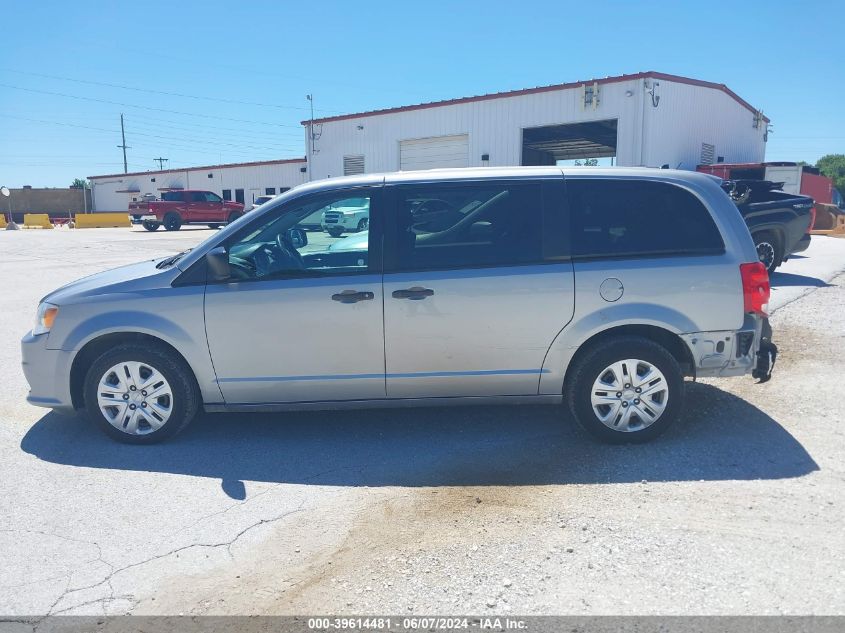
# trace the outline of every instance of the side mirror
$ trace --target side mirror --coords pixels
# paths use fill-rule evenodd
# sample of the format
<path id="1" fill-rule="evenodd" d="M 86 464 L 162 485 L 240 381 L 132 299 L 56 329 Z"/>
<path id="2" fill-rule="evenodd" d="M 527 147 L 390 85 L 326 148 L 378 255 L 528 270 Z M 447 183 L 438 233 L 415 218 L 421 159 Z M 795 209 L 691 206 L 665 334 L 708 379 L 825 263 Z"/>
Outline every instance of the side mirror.
<path id="1" fill-rule="evenodd" d="M 231 273 L 228 256 L 225 247 L 219 246 L 206 253 L 205 257 L 208 268 L 208 277 L 209 281 L 225 281 L 231 277 Z"/>

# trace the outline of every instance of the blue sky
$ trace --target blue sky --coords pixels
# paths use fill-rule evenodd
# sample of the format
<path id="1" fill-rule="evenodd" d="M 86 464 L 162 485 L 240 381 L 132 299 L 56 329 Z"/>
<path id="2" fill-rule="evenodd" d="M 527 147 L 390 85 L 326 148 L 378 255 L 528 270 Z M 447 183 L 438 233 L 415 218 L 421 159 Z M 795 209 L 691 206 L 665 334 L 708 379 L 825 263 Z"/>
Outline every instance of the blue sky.
<path id="1" fill-rule="evenodd" d="M 773 120 L 766 159 L 815 161 L 821 154 L 845 152 L 843 42 L 845 3 L 841 2 L 557 2 L 328 2 L 75 2 L 48 1 L 6 4 L 0 47 L 0 185 L 67 186 L 74 178 L 122 171 L 118 115 L 125 113 L 130 172 L 155 168 L 154 158 L 163 156 L 171 167 L 301 156 L 305 149 L 300 121 L 308 116 L 306 94 L 313 91 L 319 116 L 650 70 L 725 83 Z"/>

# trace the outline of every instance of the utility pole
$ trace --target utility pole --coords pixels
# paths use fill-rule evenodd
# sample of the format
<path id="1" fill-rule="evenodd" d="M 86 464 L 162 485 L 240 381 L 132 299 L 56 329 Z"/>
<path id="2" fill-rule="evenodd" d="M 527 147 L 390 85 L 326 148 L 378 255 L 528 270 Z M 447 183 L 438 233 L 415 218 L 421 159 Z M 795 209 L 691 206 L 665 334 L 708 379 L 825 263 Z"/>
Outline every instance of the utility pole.
<path id="1" fill-rule="evenodd" d="M 307 146 L 308 154 L 306 167 L 308 171 L 308 181 L 312 180 L 314 148 L 314 111 L 313 94 L 307 94 L 306 97 L 310 105 L 310 117 L 308 129 L 308 141 Z"/>
<path id="2" fill-rule="evenodd" d="M 164 169 L 163 168 L 163 164 L 164 162 L 168 162 L 169 160 L 168 158 L 164 158 L 158 157 L 160 158 L 155 158 L 153 159 L 154 161 L 159 163 L 160 170 Z"/>
<path id="3" fill-rule="evenodd" d="M 121 113 L 120 116 L 122 142 L 122 144 L 116 147 L 122 148 L 123 152 L 124 174 L 128 173 L 126 150 L 130 148 L 125 145 L 125 139 L 124 122 L 123 113 Z"/>

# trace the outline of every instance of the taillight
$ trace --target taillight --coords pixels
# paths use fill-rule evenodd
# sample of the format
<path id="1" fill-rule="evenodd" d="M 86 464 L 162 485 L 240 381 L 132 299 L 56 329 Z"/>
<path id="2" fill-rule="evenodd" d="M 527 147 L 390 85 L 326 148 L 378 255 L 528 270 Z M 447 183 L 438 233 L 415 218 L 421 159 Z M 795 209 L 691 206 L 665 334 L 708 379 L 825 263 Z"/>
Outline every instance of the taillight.
<path id="1" fill-rule="evenodd" d="M 743 288 L 744 304 L 744 312 L 758 314 L 762 316 L 767 316 L 768 304 L 770 296 L 770 285 L 768 273 L 765 266 L 760 262 L 740 264 L 740 270 Z"/>
<path id="2" fill-rule="evenodd" d="M 810 217 L 810 221 L 809 225 L 807 229 L 807 233 L 809 233 L 813 230 L 816 219 L 817 210 L 814 204 L 811 208 Z"/>

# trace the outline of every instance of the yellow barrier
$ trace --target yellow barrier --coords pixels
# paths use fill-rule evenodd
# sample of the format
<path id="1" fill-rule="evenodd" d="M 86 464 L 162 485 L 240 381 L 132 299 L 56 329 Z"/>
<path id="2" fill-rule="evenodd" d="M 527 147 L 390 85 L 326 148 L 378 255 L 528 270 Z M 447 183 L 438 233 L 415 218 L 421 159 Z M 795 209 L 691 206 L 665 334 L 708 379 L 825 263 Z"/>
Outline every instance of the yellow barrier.
<path id="1" fill-rule="evenodd" d="M 122 227 L 129 227 L 131 224 L 127 213 L 91 213 L 89 214 L 76 214 L 75 219 L 75 228 L 99 228 Z"/>
<path id="2" fill-rule="evenodd" d="M 54 228 L 49 218 L 49 214 L 36 214 L 26 213 L 24 216 L 24 228 L 39 228 L 50 229 Z"/>
<path id="3" fill-rule="evenodd" d="M 0 229 L 5 229 L 7 225 L 7 221 L 6 220 L 5 215 L 0 214 Z"/>

